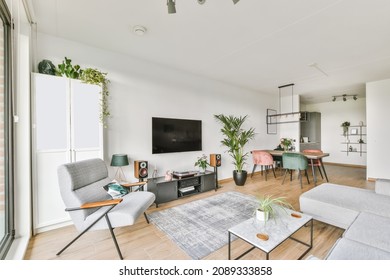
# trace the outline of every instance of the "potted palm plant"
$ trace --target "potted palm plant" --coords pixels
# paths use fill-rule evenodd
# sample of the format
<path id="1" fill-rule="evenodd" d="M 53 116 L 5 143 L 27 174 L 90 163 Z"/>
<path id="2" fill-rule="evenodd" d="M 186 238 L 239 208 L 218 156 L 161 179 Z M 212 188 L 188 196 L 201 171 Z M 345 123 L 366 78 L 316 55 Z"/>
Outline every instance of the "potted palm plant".
<path id="1" fill-rule="evenodd" d="M 239 116 L 239 117 L 230 115 L 228 116 L 222 114 L 218 115 L 213 115 L 216 119 L 222 126 L 221 130 L 220 130 L 224 137 L 220 143 L 228 148 L 227 153 L 233 158 L 233 162 L 235 169 L 233 172 L 233 178 L 237 186 L 242 186 L 245 184 L 247 177 L 247 171 L 243 169 L 247 159 L 248 153 L 244 151 L 244 147 L 250 140 L 254 138 L 255 134 L 254 128 L 250 128 L 246 130 L 242 127 L 244 123 L 248 116 Z"/>

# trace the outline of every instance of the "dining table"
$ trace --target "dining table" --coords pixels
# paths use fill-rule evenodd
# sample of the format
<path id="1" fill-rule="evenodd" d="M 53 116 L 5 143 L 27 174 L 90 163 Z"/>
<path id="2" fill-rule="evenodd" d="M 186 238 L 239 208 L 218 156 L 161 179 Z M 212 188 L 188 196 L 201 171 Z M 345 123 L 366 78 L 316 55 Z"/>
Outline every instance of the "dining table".
<path id="1" fill-rule="evenodd" d="M 314 162 L 315 160 L 319 160 L 320 164 L 320 169 L 321 167 L 323 171 L 327 182 L 329 182 L 325 168 L 322 159 L 325 157 L 329 156 L 329 153 L 321 152 L 298 152 L 279 150 L 266 150 L 273 156 L 277 156 L 281 157 L 284 153 L 299 153 L 303 155 L 309 160 L 310 160 L 313 177 L 314 182 L 315 186 L 317 183 L 317 179 L 314 166 Z"/>

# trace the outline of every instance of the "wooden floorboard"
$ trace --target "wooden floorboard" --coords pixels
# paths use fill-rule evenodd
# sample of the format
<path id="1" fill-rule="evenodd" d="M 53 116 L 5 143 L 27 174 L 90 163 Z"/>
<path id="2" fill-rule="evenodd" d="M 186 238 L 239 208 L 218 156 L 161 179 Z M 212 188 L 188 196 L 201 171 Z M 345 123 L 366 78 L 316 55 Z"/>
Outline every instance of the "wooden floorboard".
<path id="1" fill-rule="evenodd" d="M 73 225 L 41 233 L 31 238 L 25 257 L 26 260 L 117 260 L 118 256 L 112 240 L 108 230 L 94 231 L 88 232 L 78 240 L 59 256 L 55 256 L 57 252 L 78 234 Z M 115 229 L 116 236 L 124 258 L 128 260 L 188 260 L 191 258 L 173 242 L 161 231 L 152 224 L 147 224 L 142 215 L 134 225 Z M 299 196 L 314 187 L 313 179 L 309 171 L 310 185 L 303 179 L 303 189 L 300 188 L 299 180 L 294 176 L 292 183 L 287 177 L 283 186 L 281 173 L 276 170 L 276 179 L 269 173 L 267 182 L 260 172 L 255 173 L 252 179 L 249 175 L 245 186 L 235 186 L 234 181 L 224 182 L 218 192 L 212 191 L 182 198 L 168 203 L 160 204 L 157 209 L 154 205 L 148 209 L 147 213 L 158 211 L 195 200 L 200 199 L 228 191 L 236 191 L 257 196 L 268 194 L 286 197 L 296 210 L 299 210 Z M 331 183 L 342 184 L 360 188 L 373 189 L 375 184 L 366 180 L 366 170 L 362 168 L 327 165 L 326 169 Z M 319 258 L 324 258 L 337 239 L 343 234 L 344 230 L 315 220 L 314 225 L 314 244 L 312 250 L 306 255 L 313 255 Z M 304 246 L 289 239 L 269 255 L 271 259 L 297 259 L 301 253 L 305 250 Z M 227 245 L 204 258 L 208 260 L 224 260 L 228 258 Z M 242 241 L 237 240 L 232 243 L 232 256 L 238 256 L 250 246 Z M 265 259 L 265 254 L 259 250 L 254 250 L 243 258 L 249 260 Z M 295 235 L 303 239 L 308 237 L 307 228 L 304 228 Z M 325 183 L 318 174 L 318 184 Z"/>

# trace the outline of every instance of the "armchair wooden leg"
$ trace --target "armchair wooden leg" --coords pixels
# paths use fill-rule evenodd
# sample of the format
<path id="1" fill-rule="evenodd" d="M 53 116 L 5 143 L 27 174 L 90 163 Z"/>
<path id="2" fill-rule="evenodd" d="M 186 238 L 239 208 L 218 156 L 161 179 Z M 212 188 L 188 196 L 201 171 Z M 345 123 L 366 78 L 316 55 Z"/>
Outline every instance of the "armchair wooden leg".
<path id="1" fill-rule="evenodd" d="M 273 164 L 271 167 L 275 178 L 276 178 L 275 170 L 274 169 Z"/>
<path id="2" fill-rule="evenodd" d="M 266 166 L 264 167 L 265 171 L 265 181 L 267 181 L 267 179 L 268 167 Z"/>

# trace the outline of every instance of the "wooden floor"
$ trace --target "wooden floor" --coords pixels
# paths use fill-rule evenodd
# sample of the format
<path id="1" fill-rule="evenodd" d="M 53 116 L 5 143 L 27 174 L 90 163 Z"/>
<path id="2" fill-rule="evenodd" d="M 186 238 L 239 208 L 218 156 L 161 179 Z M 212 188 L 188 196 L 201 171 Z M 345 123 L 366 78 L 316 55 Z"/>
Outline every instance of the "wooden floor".
<path id="1" fill-rule="evenodd" d="M 108 230 L 88 232 L 67 249 L 61 256 L 55 256 L 58 251 L 77 235 L 77 230 L 72 226 L 62 228 L 38 234 L 32 238 L 25 256 L 25 260 L 117 260 L 118 256 L 114 245 Z M 116 234 L 124 259 L 131 260 L 186 260 L 191 258 L 162 232 L 152 224 L 147 224 L 142 215 L 134 225 L 115 229 Z M 277 170 L 275 179 L 270 173 L 266 182 L 264 176 L 257 172 L 251 180 L 250 176 L 244 186 L 235 186 L 234 182 L 223 183 L 221 188 L 217 192 L 211 191 L 187 197 L 172 202 L 161 204 L 158 209 L 153 205 L 146 213 L 158 211 L 194 200 L 200 199 L 228 191 L 237 191 L 248 194 L 257 195 L 271 194 L 277 196 L 285 196 L 295 209 L 299 211 L 299 195 L 314 187 L 311 172 L 309 175 L 310 185 L 303 179 L 303 189 L 301 189 L 297 177 L 291 183 L 287 177 L 285 183 L 281 186 L 282 178 L 281 174 Z M 346 167 L 331 165 L 325 165 L 331 183 L 342 184 L 362 188 L 373 189 L 374 183 L 366 181 L 366 169 L 362 168 Z M 343 233 L 342 229 L 316 221 L 314 221 L 314 246 L 307 255 L 313 255 L 323 259 L 334 243 Z M 291 240 L 287 240 L 270 254 L 270 259 L 297 259 L 306 248 L 302 245 Z M 248 244 L 240 240 L 232 242 L 232 257 L 237 256 L 249 248 Z M 212 260 L 226 260 L 228 256 L 227 246 L 226 246 L 204 258 Z M 254 250 L 242 259 L 265 259 L 265 254 L 259 250 Z M 294 236 L 309 242 L 309 226 L 298 232 Z M 319 180 L 318 184 L 325 182 L 318 173 Z"/>

